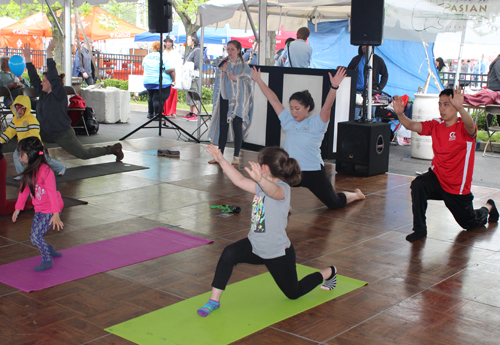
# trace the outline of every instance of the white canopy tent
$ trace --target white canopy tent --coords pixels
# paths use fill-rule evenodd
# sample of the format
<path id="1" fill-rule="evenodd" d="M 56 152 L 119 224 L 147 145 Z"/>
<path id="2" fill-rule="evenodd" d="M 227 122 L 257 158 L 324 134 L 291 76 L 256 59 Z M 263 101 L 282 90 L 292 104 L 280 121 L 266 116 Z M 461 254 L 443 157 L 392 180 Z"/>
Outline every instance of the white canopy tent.
<path id="1" fill-rule="evenodd" d="M 61 29 L 64 34 L 64 61 L 65 69 L 64 71 L 65 75 L 70 76 L 72 75 L 71 55 L 71 36 L 72 38 L 71 29 L 71 16 L 65 15 L 65 21 Z M 74 0 L 72 3 L 78 7 L 86 2 L 92 5 L 96 5 L 108 3 L 110 0 Z M 59 0 L 58 2 L 63 5 L 65 13 L 70 13 L 71 9 L 71 0 Z M 40 3 L 51 6 L 51 5 L 55 4 L 56 0 L 39 0 Z M 65 78 L 65 84 L 70 87 L 72 83 L 72 78 Z M 0 0 L 0 5 L 5 5 L 9 4 L 11 0 Z M 138 0 L 115 0 L 118 2 L 135 2 Z M 23 0 L 13 0 L 17 3 L 22 4 Z M 26 0 L 24 2 L 26 4 Z"/>

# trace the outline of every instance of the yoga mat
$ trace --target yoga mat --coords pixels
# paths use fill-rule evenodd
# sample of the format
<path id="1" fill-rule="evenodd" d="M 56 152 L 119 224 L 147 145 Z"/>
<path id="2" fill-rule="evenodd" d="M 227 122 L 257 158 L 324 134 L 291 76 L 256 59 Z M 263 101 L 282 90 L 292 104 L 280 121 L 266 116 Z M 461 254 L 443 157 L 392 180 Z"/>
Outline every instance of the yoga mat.
<path id="1" fill-rule="evenodd" d="M 39 290 L 92 275 L 174 253 L 213 242 L 209 240 L 163 228 L 156 228 L 150 230 L 71 248 L 59 250 L 64 256 L 57 258 L 53 258 L 54 264 L 50 269 L 40 272 L 33 271 L 35 267 L 41 263 L 41 255 L 0 266 L 0 282 L 27 292 Z"/>
<path id="2" fill-rule="evenodd" d="M 62 196 L 62 199 L 64 203 L 64 208 L 81 205 L 87 205 L 88 203 L 87 201 L 83 201 L 78 199 Z M 16 200 L 18 199 L 13 199 Z M 8 201 L 10 201 L 9 199 Z M 28 209 L 27 211 L 29 211 Z"/>
<path id="3" fill-rule="evenodd" d="M 56 176 L 56 183 L 65 182 L 89 178 L 101 176 L 118 173 L 133 171 L 137 170 L 150 169 L 147 167 L 141 166 L 120 162 L 109 162 L 111 163 L 106 163 L 68 168 L 63 176 Z M 19 186 L 19 181 L 14 180 L 12 176 L 8 176 L 6 180 L 6 184 L 15 187 Z"/>
<path id="4" fill-rule="evenodd" d="M 204 318 L 197 314 L 197 310 L 207 302 L 210 296 L 209 292 L 110 327 L 106 331 L 138 344 L 184 344 L 211 345 L 231 343 L 271 325 L 333 299 L 363 286 L 368 283 L 339 275 L 337 287 L 330 291 L 321 289 L 319 286 L 309 293 L 296 300 L 288 300 L 278 287 L 269 273 L 265 273 L 260 275 L 229 285 L 223 293 L 221 301 L 221 308 Z M 307 266 L 297 265 L 298 276 L 302 277 L 318 270 Z"/>

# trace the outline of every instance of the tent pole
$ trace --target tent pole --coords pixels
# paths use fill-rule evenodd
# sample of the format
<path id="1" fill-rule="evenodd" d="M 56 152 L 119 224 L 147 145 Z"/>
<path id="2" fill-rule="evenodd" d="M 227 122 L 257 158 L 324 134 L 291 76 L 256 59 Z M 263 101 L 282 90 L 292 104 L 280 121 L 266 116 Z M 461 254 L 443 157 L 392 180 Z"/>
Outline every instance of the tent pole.
<path id="1" fill-rule="evenodd" d="M 267 0 L 259 0 L 259 34 L 258 39 L 259 45 L 258 64 L 263 66 L 266 65 L 266 61 L 267 53 L 268 48 L 266 44 L 267 28 Z"/>
<path id="2" fill-rule="evenodd" d="M 242 0 L 245 10 L 246 13 L 248 18 L 251 25 L 251 28 L 253 32 L 255 39 L 258 40 L 259 38 L 259 36 L 257 34 L 254 23 L 249 10 L 248 6 L 246 2 L 246 0 Z M 261 32 L 260 29 L 259 32 Z M 260 25 L 260 22 L 259 23 Z"/>
<path id="3" fill-rule="evenodd" d="M 197 135 L 198 140 L 201 140 L 201 106 L 203 100 L 202 99 L 202 88 L 204 80 L 204 31 L 203 20 L 204 19 L 200 18 L 201 32 L 201 39 L 200 43 L 201 53 L 199 58 L 200 60 L 199 79 L 198 92 L 200 96 L 200 105 L 196 107 L 198 108 L 198 113 L 197 128 L 198 128 Z"/>
<path id="4" fill-rule="evenodd" d="M 71 0 L 64 0 L 64 34 L 65 32 L 64 39 L 64 73 L 68 77 L 64 78 L 66 86 L 72 86 L 72 74 L 71 51 L 71 41 L 72 37 L 71 32 Z"/>
<path id="5" fill-rule="evenodd" d="M 461 42 L 459 52 L 458 60 L 457 64 L 457 68 L 455 76 L 454 84 L 455 88 L 458 84 L 459 86 L 459 76 L 461 68 L 461 58 L 464 44 L 466 31 L 466 28 L 464 28 L 463 32 L 462 30 Z"/>

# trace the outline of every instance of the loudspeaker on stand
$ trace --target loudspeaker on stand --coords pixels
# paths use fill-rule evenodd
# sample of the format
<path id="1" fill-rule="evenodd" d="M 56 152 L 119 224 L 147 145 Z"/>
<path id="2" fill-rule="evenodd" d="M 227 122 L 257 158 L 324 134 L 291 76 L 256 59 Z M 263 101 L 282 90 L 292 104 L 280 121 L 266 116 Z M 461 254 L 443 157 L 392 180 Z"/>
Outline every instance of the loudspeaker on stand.
<path id="1" fill-rule="evenodd" d="M 172 0 L 148 0 L 148 11 L 149 31 L 152 33 L 168 33 L 172 31 Z"/>
<path id="2" fill-rule="evenodd" d="M 383 39 L 384 13 L 384 0 L 352 0 L 351 5 L 351 45 L 362 45 L 377 46 L 382 45 Z"/>

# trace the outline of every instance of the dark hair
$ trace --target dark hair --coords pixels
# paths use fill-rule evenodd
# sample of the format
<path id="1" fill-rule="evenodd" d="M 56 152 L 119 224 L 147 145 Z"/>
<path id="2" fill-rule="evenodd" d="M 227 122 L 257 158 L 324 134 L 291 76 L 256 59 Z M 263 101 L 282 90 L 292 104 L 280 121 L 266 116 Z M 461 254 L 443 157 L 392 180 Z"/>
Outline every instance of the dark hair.
<path id="1" fill-rule="evenodd" d="M 297 39 L 307 40 L 310 34 L 310 30 L 306 27 L 302 27 L 298 29 L 297 34 Z"/>
<path id="2" fill-rule="evenodd" d="M 440 57 L 439 56 L 436 60 L 437 64 L 438 62 L 437 70 L 440 71 L 441 71 L 444 66 L 445 68 L 445 64 L 442 58 Z"/>
<path id="3" fill-rule="evenodd" d="M 294 41 L 295 41 L 295 39 L 291 37 L 290 37 L 288 38 L 287 38 L 285 42 L 285 46 L 289 45 L 289 43 L 290 43 Z"/>
<path id="4" fill-rule="evenodd" d="M 194 33 L 193 33 L 189 35 L 194 43 L 194 47 L 196 47 L 200 45 L 198 36 L 197 35 L 195 31 Z"/>
<path id="5" fill-rule="evenodd" d="M 227 45 L 231 44 L 235 46 L 239 51 L 239 53 L 238 55 L 243 65 L 245 63 L 243 59 L 242 46 L 240 42 L 236 40 L 232 40 L 228 42 Z M 242 67 L 243 69 L 245 68 L 243 67 Z"/>
<path id="6" fill-rule="evenodd" d="M 59 73 L 59 79 L 60 77 L 61 81 L 63 81 L 65 76 L 65 73 L 61 73 L 60 75 Z M 45 76 L 48 80 L 48 72 L 44 72 L 43 71 L 42 76 Z"/>
<path id="7" fill-rule="evenodd" d="M 308 111 L 312 111 L 314 108 L 314 101 L 311 95 L 308 90 L 302 90 L 304 91 L 294 92 L 289 99 L 289 103 L 291 100 L 295 100 L 305 107 L 310 107 Z"/>
<path id="8" fill-rule="evenodd" d="M 174 41 L 168 36 L 164 39 L 165 44 L 167 42 L 169 42 L 173 44 Z"/>
<path id="9" fill-rule="evenodd" d="M 454 90 L 450 88 L 445 88 L 447 89 L 444 89 L 440 92 L 439 97 L 444 96 L 442 95 L 446 95 L 452 97 L 453 97 L 454 94 Z"/>
<path id="10" fill-rule="evenodd" d="M 28 158 L 28 163 L 26 167 L 22 173 L 17 176 L 22 176 L 21 181 L 21 185 L 20 190 L 23 192 L 27 185 L 31 194 L 35 196 L 35 188 L 37 173 L 41 165 L 47 163 L 44 153 L 44 149 L 43 145 L 40 140 L 36 137 L 28 137 L 19 141 L 17 148 L 20 154 L 25 153 Z"/>
<path id="11" fill-rule="evenodd" d="M 261 150 L 258 155 L 258 162 L 262 165 L 264 164 L 268 166 L 272 176 L 277 178 L 292 186 L 298 184 L 301 180 L 301 171 L 300 166 L 296 159 L 290 158 L 287 152 L 279 147 L 275 146 L 273 147 L 266 147 Z"/>

